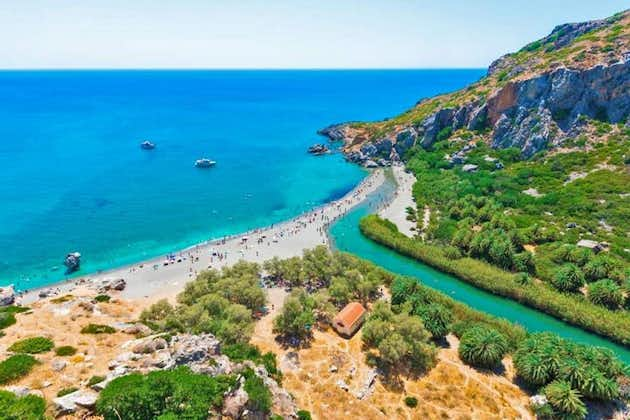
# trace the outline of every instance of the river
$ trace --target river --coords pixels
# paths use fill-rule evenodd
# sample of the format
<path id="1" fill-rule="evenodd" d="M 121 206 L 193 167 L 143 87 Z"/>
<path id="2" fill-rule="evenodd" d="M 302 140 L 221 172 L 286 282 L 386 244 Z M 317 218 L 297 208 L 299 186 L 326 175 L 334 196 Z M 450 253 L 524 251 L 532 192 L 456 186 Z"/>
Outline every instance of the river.
<path id="1" fill-rule="evenodd" d="M 330 233 L 334 246 L 338 250 L 348 252 L 373 262 L 395 273 L 418 278 L 423 284 L 440 291 L 477 310 L 507 319 L 524 327 L 531 332 L 549 331 L 579 343 L 610 348 L 625 364 L 630 364 L 630 349 L 624 347 L 599 336 L 570 325 L 553 317 L 508 299 L 500 297 L 473 286 L 452 276 L 436 270 L 422 263 L 399 254 L 364 237 L 359 230 L 359 220 L 365 215 L 376 212 L 378 207 L 395 189 L 395 181 L 389 176 L 387 182 L 377 191 L 372 194 L 368 200 L 331 226 Z"/>

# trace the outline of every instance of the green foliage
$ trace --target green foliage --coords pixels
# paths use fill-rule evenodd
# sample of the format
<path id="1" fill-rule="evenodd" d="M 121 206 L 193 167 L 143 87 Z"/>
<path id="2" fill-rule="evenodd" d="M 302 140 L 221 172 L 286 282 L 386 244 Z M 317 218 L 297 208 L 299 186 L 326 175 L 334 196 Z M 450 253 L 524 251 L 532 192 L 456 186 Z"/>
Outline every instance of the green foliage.
<path id="1" fill-rule="evenodd" d="M 630 343 L 630 315 L 625 311 L 611 311 L 599 305 L 594 304 L 580 296 L 562 293 L 544 283 L 534 282 L 522 284 L 517 275 L 502 270 L 485 262 L 465 257 L 455 260 L 447 258 L 441 246 L 421 242 L 390 231 L 382 226 L 381 219 L 374 215 L 363 218 L 360 223 L 360 229 L 367 237 L 410 257 L 420 260 L 429 265 L 469 283 L 498 295 L 510 298 L 585 329 L 610 338 L 618 342 L 626 344 Z M 394 286 L 392 303 L 396 303 Z"/>
<path id="2" fill-rule="evenodd" d="M 519 377 L 532 387 L 542 387 L 554 381 L 563 381 L 586 397 L 605 401 L 615 399 L 619 394 L 619 389 L 616 378 L 623 373 L 623 366 L 609 350 L 605 349 L 575 344 L 550 333 L 539 333 L 532 335 L 522 342 L 513 358 L 514 366 Z"/>
<path id="3" fill-rule="evenodd" d="M 362 337 L 364 345 L 368 348 L 378 349 L 378 363 L 384 368 L 390 371 L 395 370 L 407 369 L 418 372 L 424 372 L 435 365 L 437 351 L 434 345 L 429 342 L 430 334 L 424 327 L 421 320 L 417 317 L 406 314 L 395 314 L 384 302 L 377 302 L 374 306 L 372 312 L 364 324 Z"/>
<path id="4" fill-rule="evenodd" d="M 54 347 L 54 343 L 51 339 L 43 337 L 30 337 L 32 338 L 23 339 L 16 342 L 11 345 L 8 349 L 8 351 L 16 353 L 20 353 L 35 354 L 41 353 L 49 351 Z"/>
<path id="5" fill-rule="evenodd" d="M 38 362 L 33 356 L 25 354 L 17 354 L 9 357 L 0 363 L 0 385 L 3 385 L 27 375 Z"/>
<path id="6" fill-rule="evenodd" d="M 61 357 L 68 356 L 72 356 L 76 354 L 77 350 L 75 347 L 71 346 L 62 346 L 55 348 L 55 354 L 58 356 L 63 356 Z"/>
<path id="7" fill-rule="evenodd" d="M 8 327 L 16 323 L 15 314 L 25 312 L 31 309 L 27 307 L 13 306 L 0 307 L 0 330 Z"/>
<path id="8" fill-rule="evenodd" d="M 581 394 L 570 386 L 571 385 L 563 381 L 557 381 L 550 384 L 544 389 L 544 393 L 547 398 L 555 416 L 565 419 L 581 419 L 586 417 L 587 411 L 585 404 L 581 399 Z"/>
<path id="9" fill-rule="evenodd" d="M 57 393 L 57 397 L 62 397 L 66 395 L 70 394 L 80 389 L 77 387 L 70 387 L 68 388 L 64 388 L 58 391 Z"/>
<path id="10" fill-rule="evenodd" d="M 594 282 L 588 286 L 588 298 L 591 302 L 613 309 L 619 309 L 623 304 L 624 300 L 624 296 L 620 286 L 615 282 L 609 279 L 605 279 Z"/>
<path id="11" fill-rule="evenodd" d="M 46 403 L 43 398 L 33 395 L 29 395 L 22 397 L 17 397 L 14 393 L 0 389 L 0 406 L 2 410 L 0 413 L 0 419 L 5 420 L 44 420 L 45 418 Z"/>
<path id="12" fill-rule="evenodd" d="M 312 334 L 312 329 L 316 323 L 314 311 L 316 307 L 316 302 L 313 297 L 306 293 L 305 289 L 296 289 L 289 295 L 285 299 L 281 313 L 274 319 L 273 326 L 273 332 L 286 337 L 296 338 L 302 340 L 310 338 Z"/>
<path id="13" fill-rule="evenodd" d="M 518 343 L 524 339 L 526 334 L 523 328 L 503 319 L 496 318 L 483 312 L 477 311 L 437 291 L 423 285 L 416 279 L 409 277 L 397 277 L 391 285 L 392 299 L 392 305 L 396 308 L 407 308 L 410 313 L 418 313 L 423 306 L 435 304 L 445 307 L 451 314 L 453 318 L 450 329 L 460 338 L 469 328 L 480 325 L 492 328 L 500 332 L 507 340 L 510 349 L 516 349 Z"/>
<path id="14" fill-rule="evenodd" d="M 97 302 L 109 302 L 111 298 L 109 295 L 105 294 L 100 294 L 96 296 L 95 295 L 94 300 Z"/>
<path id="15" fill-rule="evenodd" d="M 88 381 L 87 385 L 90 387 L 99 383 L 103 382 L 106 378 L 105 376 L 93 375 Z"/>
<path id="16" fill-rule="evenodd" d="M 459 346 L 459 354 L 463 361 L 473 366 L 484 368 L 493 368 L 500 364 L 508 349 L 508 344 L 506 340 L 500 333 L 493 329 L 481 326 L 476 326 L 471 328 L 462 335 Z"/>
<path id="17" fill-rule="evenodd" d="M 275 353 L 269 352 L 262 354 L 256 346 L 246 343 L 236 343 L 222 346 L 221 353 L 229 357 L 232 362 L 241 362 L 246 360 L 250 360 L 256 364 L 260 364 L 264 365 L 267 371 L 271 375 L 279 382 L 282 380 L 282 372 L 278 369 L 276 357 Z"/>
<path id="18" fill-rule="evenodd" d="M 418 401 L 416 397 L 411 396 L 407 396 L 404 400 L 406 406 L 412 408 L 413 408 L 417 407 L 418 403 Z"/>
<path id="19" fill-rule="evenodd" d="M 311 413 L 307 410 L 300 410 L 297 412 L 298 420 L 311 420 L 312 418 Z"/>
<path id="20" fill-rule="evenodd" d="M 116 329 L 110 326 L 106 325 L 96 324 L 91 323 L 86 326 L 82 328 L 80 332 L 83 334 L 108 334 L 115 333 Z"/>
<path id="21" fill-rule="evenodd" d="M 441 304 L 437 303 L 431 303 L 431 304 L 419 306 L 417 310 L 418 314 L 422 320 L 425 327 L 431 334 L 436 339 L 444 338 L 450 332 L 450 326 L 453 317 L 451 311 Z"/>
<path id="22" fill-rule="evenodd" d="M 272 405 L 272 397 L 271 393 L 261 378 L 255 375 L 253 371 L 250 369 L 244 372 L 245 379 L 244 389 L 247 393 L 249 397 L 248 406 L 249 409 L 255 412 L 269 413 Z"/>
<path id="23" fill-rule="evenodd" d="M 583 286 L 585 281 L 583 273 L 580 268 L 573 264 L 565 264 L 558 270 L 553 278 L 552 283 L 558 290 L 565 292 L 577 292 Z"/>
<path id="24" fill-rule="evenodd" d="M 448 139 L 452 134 L 453 130 L 451 126 L 446 126 L 448 127 L 445 127 L 439 131 L 436 137 L 436 141 L 442 141 Z"/>
<path id="25" fill-rule="evenodd" d="M 235 383 L 235 378 L 230 376 L 219 376 L 213 377 L 201 374 L 194 374 L 186 367 L 180 367 L 173 370 L 152 372 L 147 375 L 135 373 L 114 379 L 100 394 L 96 404 L 96 412 L 106 420 L 119 420 L 119 414 L 124 413 L 125 419 L 134 420 L 145 420 L 157 418 L 171 418 L 206 419 L 210 408 L 219 407 L 222 403 L 224 393 L 233 387 Z"/>

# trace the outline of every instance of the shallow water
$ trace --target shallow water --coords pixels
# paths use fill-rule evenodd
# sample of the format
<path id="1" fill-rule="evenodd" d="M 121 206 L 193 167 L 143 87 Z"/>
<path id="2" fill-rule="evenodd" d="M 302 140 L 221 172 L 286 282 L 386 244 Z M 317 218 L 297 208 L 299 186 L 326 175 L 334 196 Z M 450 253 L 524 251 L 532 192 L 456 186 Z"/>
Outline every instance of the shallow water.
<path id="1" fill-rule="evenodd" d="M 304 152 L 309 145 L 323 141 L 315 131 L 331 123 L 350 120 L 373 120 L 397 114 L 421 98 L 461 87 L 482 76 L 483 70 L 426 70 L 418 71 L 64 71 L 0 72 L 0 279 L 0 286 L 15 282 L 20 289 L 44 285 L 63 278 L 62 260 L 66 253 L 79 250 L 83 255 L 81 274 L 128 264 L 186 247 L 191 244 L 284 220 L 346 193 L 366 175 L 359 167 L 345 163 L 339 154 L 315 158 Z M 202 171 L 193 167 L 194 160 L 205 156 L 218 162 L 215 168 Z M 158 145 L 154 151 L 140 151 L 139 142 L 149 138 Z"/>

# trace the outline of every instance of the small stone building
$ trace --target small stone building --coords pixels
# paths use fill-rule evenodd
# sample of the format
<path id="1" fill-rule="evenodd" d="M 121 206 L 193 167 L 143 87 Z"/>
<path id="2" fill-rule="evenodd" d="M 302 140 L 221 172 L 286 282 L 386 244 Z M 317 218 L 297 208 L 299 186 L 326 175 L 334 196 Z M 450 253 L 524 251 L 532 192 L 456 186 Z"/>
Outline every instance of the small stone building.
<path id="1" fill-rule="evenodd" d="M 361 326 L 365 318 L 366 310 L 359 302 L 352 302 L 347 305 L 337 314 L 333 320 L 333 327 L 341 336 L 349 337 L 353 335 Z"/>

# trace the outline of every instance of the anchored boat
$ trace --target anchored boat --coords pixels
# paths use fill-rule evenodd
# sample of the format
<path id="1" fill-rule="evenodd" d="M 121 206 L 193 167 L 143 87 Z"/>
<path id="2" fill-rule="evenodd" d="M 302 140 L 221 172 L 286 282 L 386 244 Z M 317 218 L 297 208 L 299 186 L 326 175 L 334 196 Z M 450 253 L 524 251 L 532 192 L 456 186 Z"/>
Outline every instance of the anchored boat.
<path id="1" fill-rule="evenodd" d="M 216 163 L 215 161 L 209 159 L 203 158 L 195 161 L 194 166 L 198 168 L 208 168 L 212 167 L 217 164 Z"/>
<path id="2" fill-rule="evenodd" d="M 141 149 L 146 150 L 151 150 L 155 148 L 156 146 L 155 144 L 150 141 L 146 140 L 147 141 L 143 141 L 140 145 Z"/>

